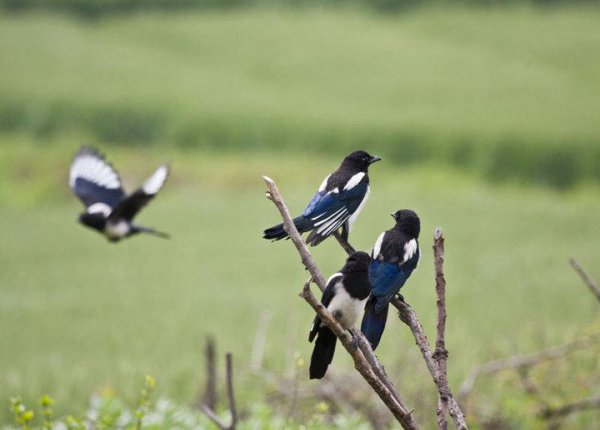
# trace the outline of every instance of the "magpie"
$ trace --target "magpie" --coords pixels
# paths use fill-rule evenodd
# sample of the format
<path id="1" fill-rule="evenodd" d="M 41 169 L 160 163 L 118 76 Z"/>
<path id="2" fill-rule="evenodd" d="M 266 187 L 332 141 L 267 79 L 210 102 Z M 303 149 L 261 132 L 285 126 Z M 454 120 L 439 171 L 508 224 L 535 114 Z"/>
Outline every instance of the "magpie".
<path id="1" fill-rule="evenodd" d="M 367 200 L 370 191 L 368 172 L 369 165 L 382 159 L 377 156 L 372 156 L 363 150 L 358 150 L 345 157 L 338 169 L 325 178 L 318 190 L 304 210 L 302 214 L 293 220 L 296 227 L 300 233 L 311 231 L 305 242 L 312 246 L 316 246 L 341 227 L 342 231 L 342 237 L 347 240 L 350 229 Z M 278 240 L 285 238 L 289 235 L 284 231 L 283 223 L 264 230 L 263 239 Z"/>
<path id="2" fill-rule="evenodd" d="M 157 194 L 164 184 L 170 171 L 166 165 L 160 166 L 143 184 L 140 188 L 128 196 L 124 193 L 119 175 L 112 166 L 107 162 L 102 154 L 91 147 L 83 146 L 75 156 L 70 168 L 69 184 L 74 193 L 82 202 L 85 206 L 85 211 L 77 218 L 84 226 L 96 230 L 102 234 L 111 242 L 115 242 L 138 233 L 148 233 L 168 239 L 169 235 L 150 228 L 137 225 L 132 222 L 137 213 Z"/>
<path id="3" fill-rule="evenodd" d="M 404 285 L 417 265 L 420 255 L 418 240 L 420 229 L 420 220 L 416 213 L 411 210 L 404 209 L 391 214 L 396 221 L 395 227 L 380 234 L 372 251 L 372 260 L 369 266 L 369 279 L 372 285 L 371 296 L 367 302 L 361 326 L 361 330 L 369 341 L 374 351 L 380 340 L 385 327 L 390 300 L 395 296 Z"/>
<path id="4" fill-rule="evenodd" d="M 368 275 L 368 269 L 371 258 L 366 252 L 355 252 L 348 257 L 340 272 L 333 274 L 328 281 L 321 302 L 341 325 L 347 329 L 351 329 L 357 321 L 363 309 L 371 288 Z M 318 315 L 314 319 L 312 328 L 309 334 L 309 343 L 316 339 L 312 354 L 309 370 L 310 379 L 321 379 L 325 374 L 333 358 L 337 339 L 334 333 L 325 325 L 321 321 Z"/>

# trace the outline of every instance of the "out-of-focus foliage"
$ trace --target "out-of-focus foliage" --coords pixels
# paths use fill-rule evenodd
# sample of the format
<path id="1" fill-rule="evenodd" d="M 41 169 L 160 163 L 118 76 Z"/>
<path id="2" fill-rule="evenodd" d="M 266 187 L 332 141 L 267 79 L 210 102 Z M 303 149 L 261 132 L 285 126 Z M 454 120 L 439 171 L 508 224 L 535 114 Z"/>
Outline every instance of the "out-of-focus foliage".
<path id="1" fill-rule="evenodd" d="M 456 1 L 444 0 L 0 0 L 0 8 L 11 11 L 20 11 L 30 9 L 41 9 L 72 13 L 82 17 L 93 18 L 116 14 L 149 10 L 161 10 L 166 11 L 188 9 L 220 9 L 244 6 L 265 6 L 302 7 L 314 5 L 330 7 L 349 6 L 359 6 L 383 12 L 402 11 L 420 6 L 443 5 L 453 4 L 458 5 L 493 6 L 522 4 L 548 6 L 572 4 L 572 1 L 564 0 L 460 0 Z M 587 1 L 579 0 L 580 4 Z"/>
<path id="2" fill-rule="evenodd" d="M 391 17 L 347 11 L 250 11 L 173 14 L 146 14 L 91 23 L 58 16 L 0 15 L 0 57 L 3 63 L 0 84 L 0 133 L 26 133 L 44 141 L 72 131 L 108 144 L 148 145 L 169 142 L 185 149 L 304 152 L 338 154 L 360 147 L 376 148 L 388 161 L 403 165 L 433 162 L 465 169 L 493 181 L 530 182 L 564 189 L 585 181 L 600 182 L 600 76 L 598 8 L 543 11 L 532 9 L 434 9 Z"/>
<path id="3" fill-rule="evenodd" d="M 147 398 L 139 402 L 136 408 L 129 407 L 126 402 L 116 396 L 110 390 L 90 396 L 88 409 L 81 414 L 74 413 L 53 421 L 47 417 L 48 403 L 53 400 L 45 394 L 40 401 L 40 412 L 30 409 L 19 399 L 13 399 L 11 403 L 16 426 L 5 425 L 0 427 L 3 430 L 81 430 L 92 429 L 115 430 L 195 430 L 216 428 L 208 418 L 198 410 L 162 397 L 155 401 Z M 241 430 L 278 430 L 282 429 L 299 430 L 339 429 L 358 430 L 368 430 L 372 428 L 358 415 L 330 414 L 328 405 L 322 402 L 315 404 L 312 416 L 302 423 L 284 417 L 286 416 L 262 401 L 249 406 L 242 406 L 242 418 L 237 427 Z"/>

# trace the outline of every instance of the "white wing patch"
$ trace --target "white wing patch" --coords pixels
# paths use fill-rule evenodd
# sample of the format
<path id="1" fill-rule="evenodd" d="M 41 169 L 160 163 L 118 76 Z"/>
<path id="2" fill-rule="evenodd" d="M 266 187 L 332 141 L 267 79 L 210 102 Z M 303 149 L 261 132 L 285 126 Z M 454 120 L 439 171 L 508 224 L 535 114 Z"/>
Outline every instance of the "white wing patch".
<path id="1" fill-rule="evenodd" d="M 385 231 L 379 235 L 378 239 L 377 239 L 372 252 L 372 257 L 373 259 L 377 259 L 378 255 L 380 254 L 381 250 L 382 243 L 385 235 Z"/>
<path id="2" fill-rule="evenodd" d="M 346 221 L 348 212 L 344 206 L 329 217 L 323 220 L 318 222 L 319 226 L 316 233 L 326 236 L 336 230 Z"/>
<path id="3" fill-rule="evenodd" d="M 164 184 L 168 176 L 169 170 L 167 166 L 163 165 L 158 168 L 153 174 L 153 175 L 146 180 L 143 185 L 142 189 L 145 194 L 152 195 L 156 194 L 160 190 Z"/>
<path id="4" fill-rule="evenodd" d="M 360 183 L 360 181 L 364 178 L 365 174 L 364 172 L 359 172 L 351 177 L 346 184 L 343 189 L 344 190 L 349 190 L 353 188 Z"/>
<path id="5" fill-rule="evenodd" d="M 353 223 L 355 222 L 359 214 L 363 208 L 369 196 L 370 191 L 370 187 L 368 185 L 365 195 L 363 199 L 356 210 L 350 217 L 348 220 L 348 231 L 350 231 Z"/>
<path id="6" fill-rule="evenodd" d="M 331 175 L 331 174 L 324 179 L 320 186 L 318 190 L 319 192 L 323 192 L 326 189 L 327 183 L 328 180 Z"/>
<path id="7" fill-rule="evenodd" d="M 339 272 L 335 272 L 337 273 L 332 274 L 329 278 L 326 283 L 326 285 L 330 285 L 329 284 L 334 278 L 338 277 L 342 277 L 343 275 L 343 274 Z"/>
<path id="8" fill-rule="evenodd" d="M 108 205 L 104 203 L 99 202 L 93 204 L 86 209 L 86 212 L 92 214 L 97 213 L 101 213 L 106 217 L 108 217 L 112 211 L 112 208 Z"/>
<path id="9" fill-rule="evenodd" d="M 407 261 L 413 257 L 416 253 L 418 248 L 417 240 L 413 238 L 405 244 L 404 248 L 404 252 L 403 263 Z"/>
<path id="10" fill-rule="evenodd" d="M 76 157 L 71 166 L 69 184 L 73 189 L 77 178 L 82 178 L 102 187 L 109 189 L 117 189 L 121 187 L 121 183 L 117 174 L 109 164 L 102 159 L 92 154 L 83 154 Z"/>

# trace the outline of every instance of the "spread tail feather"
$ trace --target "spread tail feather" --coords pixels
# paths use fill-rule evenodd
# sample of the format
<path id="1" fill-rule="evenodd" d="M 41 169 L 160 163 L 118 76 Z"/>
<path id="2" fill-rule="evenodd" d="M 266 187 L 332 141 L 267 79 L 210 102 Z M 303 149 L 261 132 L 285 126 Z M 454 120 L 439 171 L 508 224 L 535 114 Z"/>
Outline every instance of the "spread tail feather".
<path id="1" fill-rule="evenodd" d="M 324 377 L 330 363 L 332 362 L 335 350 L 337 338 L 334 333 L 325 326 L 322 326 L 319 330 L 311 358 L 309 373 L 310 379 L 320 379 Z"/>
<path id="2" fill-rule="evenodd" d="M 387 303 L 383 306 L 377 306 L 375 297 L 370 297 L 365 307 L 365 311 L 361 326 L 361 330 L 370 343 L 374 351 L 379 343 L 383 332 L 385 328 L 388 313 L 389 303 Z M 381 307 L 381 311 L 377 309 Z"/>
<path id="3" fill-rule="evenodd" d="M 289 236 L 285 231 L 282 223 L 277 225 L 263 231 L 263 239 L 274 240 L 280 240 Z M 300 234 L 304 233 L 312 228 L 311 222 L 303 216 L 300 216 L 293 219 L 293 221 Z"/>

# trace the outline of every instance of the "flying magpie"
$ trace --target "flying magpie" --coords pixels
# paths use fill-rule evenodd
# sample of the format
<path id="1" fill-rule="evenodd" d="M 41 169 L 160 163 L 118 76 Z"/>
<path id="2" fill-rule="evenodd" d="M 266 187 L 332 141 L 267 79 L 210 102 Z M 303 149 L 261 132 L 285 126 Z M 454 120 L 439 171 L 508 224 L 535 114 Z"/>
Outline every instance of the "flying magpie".
<path id="1" fill-rule="evenodd" d="M 341 227 L 342 231 L 342 237 L 347 240 L 350 229 L 367 200 L 369 193 L 369 182 L 368 171 L 369 165 L 382 159 L 377 156 L 372 156 L 364 151 L 360 150 L 352 153 L 345 157 L 338 169 L 325 178 L 318 190 L 301 215 L 293 219 L 296 227 L 301 234 L 312 230 L 305 242 L 312 246 L 316 246 Z M 288 236 L 283 227 L 283 223 L 264 230 L 263 239 L 280 240 Z"/>
<path id="2" fill-rule="evenodd" d="M 361 330 L 370 342 L 373 349 L 375 350 L 380 340 L 385 327 L 390 300 L 395 296 L 404 285 L 417 265 L 420 254 L 418 240 L 420 229 L 420 220 L 416 213 L 411 210 L 404 209 L 391 214 L 396 220 L 395 227 L 380 234 L 376 242 L 371 255 L 372 259 L 369 268 L 369 278 L 372 286 L 371 295 L 365 307 L 365 313 L 362 321 Z"/>
<path id="3" fill-rule="evenodd" d="M 340 272 L 333 274 L 329 279 L 321 301 L 328 310 L 344 328 L 351 329 L 357 321 L 364 307 L 365 302 L 371 290 L 368 274 L 368 269 L 371 258 L 366 252 L 353 252 L 348 258 Z M 333 358 L 337 339 L 334 333 L 325 325 L 321 321 L 318 315 L 314 319 L 312 328 L 309 334 L 309 343 L 316 338 L 309 369 L 310 379 L 321 379 L 325 374 Z"/>
<path id="4" fill-rule="evenodd" d="M 165 238 L 170 237 L 165 233 L 159 232 L 151 228 L 139 226 L 132 222 L 137 213 L 157 194 L 164 184 L 170 171 L 166 165 L 161 166 L 143 183 L 142 187 L 128 196 L 124 193 L 119 175 L 105 159 L 103 155 L 94 149 L 84 146 L 77 153 L 71 165 L 70 172 L 69 184 L 74 193 L 82 202 L 85 206 L 85 212 L 78 217 L 80 223 L 101 233 L 111 242 L 117 242 L 124 238 L 143 232 Z"/>

